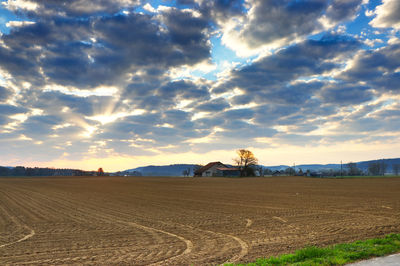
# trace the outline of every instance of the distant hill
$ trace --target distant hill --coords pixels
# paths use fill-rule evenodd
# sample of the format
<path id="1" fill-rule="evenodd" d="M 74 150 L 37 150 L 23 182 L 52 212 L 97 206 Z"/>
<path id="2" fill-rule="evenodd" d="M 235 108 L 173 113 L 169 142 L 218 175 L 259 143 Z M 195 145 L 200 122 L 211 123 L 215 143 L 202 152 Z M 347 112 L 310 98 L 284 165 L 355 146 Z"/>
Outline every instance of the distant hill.
<path id="1" fill-rule="evenodd" d="M 189 168 L 191 169 L 191 175 L 193 175 L 193 168 L 197 165 L 193 164 L 172 164 L 174 165 L 154 166 L 148 166 L 140 167 L 123 171 L 123 173 L 128 173 L 136 171 L 141 173 L 144 176 L 182 176 L 183 171 Z M 300 169 L 300 168 L 304 171 L 309 170 L 314 171 L 331 170 L 337 170 L 341 168 L 341 164 L 303 164 L 299 165 L 296 165 L 296 169 Z M 400 164 L 400 158 L 396 158 L 392 159 L 384 159 L 384 162 L 387 167 L 386 170 L 387 173 L 391 173 L 393 164 Z M 358 168 L 365 172 L 368 170 L 368 164 L 379 161 L 381 160 L 372 160 L 370 161 L 366 161 L 356 162 Z M 284 170 L 289 167 L 293 167 L 294 166 L 282 165 L 276 166 L 262 166 L 263 168 L 267 168 L 273 171 L 280 170 Z M 346 169 L 348 161 L 347 163 L 343 163 L 343 169 Z"/>
<path id="2" fill-rule="evenodd" d="M 140 167 L 123 171 L 123 173 L 139 172 L 144 176 L 182 176 L 184 170 L 190 169 L 190 173 L 191 177 L 193 174 L 193 170 L 196 165 L 194 164 L 172 164 L 174 165 L 156 166 L 152 166 L 154 165 L 148 166 Z"/>
<path id="3" fill-rule="evenodd" d="M 332 169 L 333 170 L 337 170 L 341 168 L 341 164 L 303 164 L 301 165 L 296 165 L 296 169 L 308 170 L 315 171 L 328 170 Z M 391 167 L 395 164 L 400 164 L 400 158 L 396 158 L 392 159 L 384 159 L 384 162 L 387 168 L 386 167 L 386 172 L 390 173 L 394 169 Z M 366 172 L 370 163 L 380 162 L 382 160 L 369 160 L 371 161 L 367 161 L 355 162 L 358 168 Z M 274 171 L 277 170 L 283 170 L 287 168 L 288 167 L 290 167 L 286 165 L 282 165 L 278 166 L 265 166 L 263 167 L 268 168 Z M 343 169 L 346 169 L 349 162 L 347 162 L 342 165 Z"/>
<path id="4" fill-rule="evenodd" d="M 392 159 L 384 159 L 384 162 L 387 167 L 386 172 L 392 172 L 393 170 L 393 165 L 396 164 L 400 164 L 400 158 L 394 158 Z M 368 165 L 373 162 L 377 162 L 382 160 L 373 160 L 371 161 L 365 161 L 359 162 L 357 163 L 357 167 L 364 171 L 365 171 L 368 169 Z"/>

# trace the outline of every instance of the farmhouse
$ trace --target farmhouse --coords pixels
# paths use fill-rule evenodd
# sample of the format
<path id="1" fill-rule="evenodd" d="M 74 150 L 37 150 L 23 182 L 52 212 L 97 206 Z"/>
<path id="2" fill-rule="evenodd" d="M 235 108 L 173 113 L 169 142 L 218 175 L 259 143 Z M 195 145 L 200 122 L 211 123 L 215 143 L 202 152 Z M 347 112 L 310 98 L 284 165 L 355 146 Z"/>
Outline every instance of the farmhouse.
<path id="1" fill-rule="evenodd" d="M 228 167 L 220 162 L 211 162 L 194 172 L 194 176 L 197 177 L 209 177 L 214 176 L 212 177 L 218 176 L 216 177 L 236 176 L 240 176 L 240 170 L 237 168 Z"/>

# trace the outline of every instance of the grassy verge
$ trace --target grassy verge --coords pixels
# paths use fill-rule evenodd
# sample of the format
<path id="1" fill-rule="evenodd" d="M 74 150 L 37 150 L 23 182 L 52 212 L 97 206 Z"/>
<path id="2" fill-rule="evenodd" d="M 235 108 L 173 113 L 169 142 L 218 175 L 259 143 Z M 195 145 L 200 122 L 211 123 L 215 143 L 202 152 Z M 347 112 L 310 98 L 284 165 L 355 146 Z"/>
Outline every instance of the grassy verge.
<path id="1" fill-rule="evenodd" d="M 400 178 L 400 176 L 399 175 L 395 176 L 397 175 L 387 175 L 383 176 L 343 176 L 327 177 L 322 177 L 325 178 L 344 179 L 354 179 L 361 178 L 359 179 L 366 178 Z"/>
<path id="2" fill-rule="evenodd" d="M 376 176 L 371 176 L 365 175 L 367 176 L 325 176 L 307 177 L 309 178 L 326 179 L 365 179 L 372 178 L 370 179 L 385 178 L 400 178 L 400 175 L 394 175 Z"/>
<path id="3" fill-rule="evenodd" d="M 245 264 L 248 265 L 295 265 L 301 266 L 310 265 L 342 265 L 360 260 L 387 255 L 400 252 L 400 234 L 390 234 L 383 238 L 373 239 L 362 241 L 357 241 L 352 243 L 340 244 L 324 248 L 313 247 L 308 247 L 297 251 L 293 254 L 282 255 L 277 257 L 263 258 L 258 259 L 253 263 Z M 225 264 L 229 266 L 233 264 Z"/>

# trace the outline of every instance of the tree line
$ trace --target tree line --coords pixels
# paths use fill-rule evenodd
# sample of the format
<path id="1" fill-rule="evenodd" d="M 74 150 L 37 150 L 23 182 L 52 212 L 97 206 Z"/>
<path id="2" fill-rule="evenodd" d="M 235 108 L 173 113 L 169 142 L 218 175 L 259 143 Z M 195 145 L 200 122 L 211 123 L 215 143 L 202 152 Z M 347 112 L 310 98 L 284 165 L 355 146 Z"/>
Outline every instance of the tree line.
<path id="1" fill-rule="evenodd" d="M 359 168 L 358 168 L 356 163 L 350 162 L 340 169 L 330 169 L 318 171 L 313 171 L 308 169 L 304 171 L 300 168 L 297 171 L 295 167 L 289 167 L 283 170 L 277 170 L 273 171 L 270 169 L 258 165 L 258 160 L 251 151 L 245 149 L 237 150 L 237 157 L 233 159 L 236 165 L 239 169 L 242 176 L 260 176 L 277 175 L 300 176 L 357 176 L 370 175 L 374 176 L 385 175 L 386 171 L 388 167 L 384 160 L 373 161 L 368 164 L 368 168 L 366 172 Z M 397 176 L 400 172 L 400 164 L 392 164 L 392 173 Z"/>
<path id="2" fill-rule="evenodd" d="M 98 171 L 86 171 L 74 169 L 64 169 L 50 168 L 28 167 L 19 166 L 11 168 L 5 167 L 0 167 L 0 176 L 91 176 L 98 175 Z"/>

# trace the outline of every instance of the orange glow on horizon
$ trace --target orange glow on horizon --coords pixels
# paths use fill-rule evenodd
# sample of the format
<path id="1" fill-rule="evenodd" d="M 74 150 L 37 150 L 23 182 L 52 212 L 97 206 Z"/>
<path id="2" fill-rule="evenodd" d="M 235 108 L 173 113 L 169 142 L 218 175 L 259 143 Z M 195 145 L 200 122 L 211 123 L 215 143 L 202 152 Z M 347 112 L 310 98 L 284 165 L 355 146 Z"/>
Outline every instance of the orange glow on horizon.
<path id="1" fill-rule="evenodd" d="M 260 164 L 267 166 L 282 165 L 318 164 L 339 163 L 342 159 L 343 163 L 363 161 L 386 158 L 396 158 L 400 157 L 399 153 L 394 151 L 400 150 L 400 143 L 396 144 L 392 143 L 376 145 L 354 144 L 343 143 L 339 145 L 319 146 L 307 146 L 301 147 L 297 146 L 283 145 L 278 148 L 265 148 L 243 147 L 250 149 L 258 159 Z M 182 153 L 169 153 L 150 156 L 113 156 L 102 158 L 87 158 L 80 160 L 73 160 L 61 159 L 45 162 L 14 162 L 3 161 L 2 164 L 11 166 L 22 165 L 28 167 L 44 167 L 67 168 L 79 169 L 91 171 L 95 171 L 101 167 L 107 172 L 121 171 L 142 166 L 153 165 L 188 164 L 206 164 L 212 161 L 220 161 L 227 164 L 234 164 L 232 159 L 236 157 L 235 150 L 221 150 L 204 153 L 196 153 L 192 152 Z"/>

